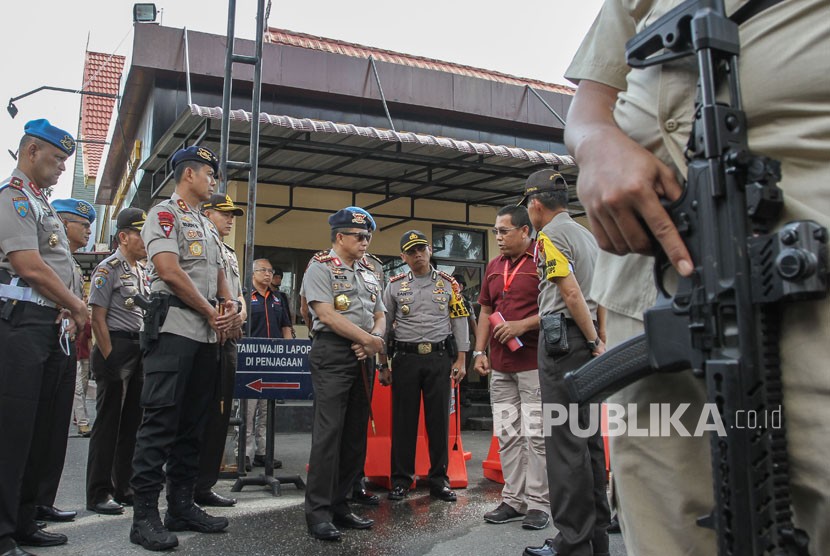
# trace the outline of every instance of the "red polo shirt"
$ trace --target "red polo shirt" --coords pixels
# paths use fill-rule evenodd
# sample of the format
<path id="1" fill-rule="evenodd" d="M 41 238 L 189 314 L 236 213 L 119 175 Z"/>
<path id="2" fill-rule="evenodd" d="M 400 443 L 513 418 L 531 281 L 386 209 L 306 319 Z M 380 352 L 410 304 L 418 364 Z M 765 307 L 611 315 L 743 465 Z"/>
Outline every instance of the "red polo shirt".
<path id="1" fill-rule="evenodd" d="M 527 252 L 513 263 L 509 257 L 500 256 L 490 261 L 486 269 L 478 303 L 492 308 L 492 313 L 501 312 L 506 321 L 515 321 L 524 319 L 538 314 L 538 296 L 539 280 L 533 260 L 533 252 Z M 512 353 L 506 346 L 490 337 L 490 362 L 493 369 L 503 372 L 519 372 L 538 368 L 537 356 L 538 330 L 533 330 L 519 337 L 525 346 Z M 505 266 L 509 287 L 505 292 Z"/>

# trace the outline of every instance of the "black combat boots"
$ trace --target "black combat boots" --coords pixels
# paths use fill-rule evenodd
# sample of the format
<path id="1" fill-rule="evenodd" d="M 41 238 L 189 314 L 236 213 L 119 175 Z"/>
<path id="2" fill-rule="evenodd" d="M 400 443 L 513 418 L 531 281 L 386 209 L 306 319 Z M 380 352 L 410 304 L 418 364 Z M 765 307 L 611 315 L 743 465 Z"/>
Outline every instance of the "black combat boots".
<path id="1" fill-rule="evenodd" d="M 204 533 L 217 533 L 222 531 L 230 525 L 226 517 L 215 517 L 210 515 L 193 502 L 194 485 L 179 485 L 167 482 L 167 494 L 168 508 L 165 517 L 164 524 L 170 531 L 182 531 L 189 530 Z"/>
<path id="2" fill-rule="evenodd" d="M 159 492 L 146 492 L 140 493 L 136 492 L 134 496 L 134 513 L 133 522 L 130 532 L 130 541 L 152 551 L 162 551 L 178 546 L 178 538 L 162 525 L 158 509 L 158 502 Z"/>

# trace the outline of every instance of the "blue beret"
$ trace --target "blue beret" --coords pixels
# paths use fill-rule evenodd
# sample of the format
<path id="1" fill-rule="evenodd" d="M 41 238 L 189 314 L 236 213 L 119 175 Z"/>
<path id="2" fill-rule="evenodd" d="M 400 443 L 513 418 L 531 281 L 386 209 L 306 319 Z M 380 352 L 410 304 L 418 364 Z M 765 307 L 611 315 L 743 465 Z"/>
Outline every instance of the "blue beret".
<path id="1" fill-rule="evenodd" d="M 363 228 L 369 231 L 375 230 L 375 223 L 370 214 L 362 208 L 356 207 L 347 207 L 330 216 L 328 220 L 331 229 L 350 228 Z"/>
<path id="2" fill-rule="evenodd" d="M 187 148 L 178 150 L 171 158 L 172 169 L 175 169 L 178 164 L 187 161 L 194 161 L 203 163 L 211 166 L 217 175 L 219 171 L 219 161 L 215 154 L 210 150 L 204 147 L 194 145 Z"/>
<path id="3" fill-rule="evenodd" d="M 24 130 L 24 134 L 40 139 L 51 144 L 70 156 L 74 153 L 77 144 L 71 134 L 52 125 L 45 119 L 31 120 L 25 124 Z"/>
<path id="4" fill-rule="evenodd" d="M 96 218 L 96 211 L 92 205 L 86 201 L 72 198 L 67 199 L 60 199 L 52 201 L 52 206 L 55 211 L 59 213 L 70 213 L 81 217 L 88 220 L 92 225 Z"/>
<path id="5" fill-rule="evenodd" d="M 370 225 L 369 231 L 374 231 L 376 228 L 376 223 L 370 213 L 364 209 L 359 207 L 351 206 L 344 209 L 347 210 L 364 214 L 368 220 Z"/>

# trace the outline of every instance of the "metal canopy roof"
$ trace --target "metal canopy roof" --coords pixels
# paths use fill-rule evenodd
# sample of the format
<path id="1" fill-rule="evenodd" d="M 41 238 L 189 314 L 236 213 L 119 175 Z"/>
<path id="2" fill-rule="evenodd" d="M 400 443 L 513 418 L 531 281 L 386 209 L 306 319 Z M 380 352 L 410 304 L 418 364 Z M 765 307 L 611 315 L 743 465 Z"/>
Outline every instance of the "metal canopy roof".
<path id="1" fill-rule="evenodd" d="M 518 148 L 419 134 L 261 113 L 260 118 L 260 149 L 258 175 L 258 183 L 346 191 L 384 195 L 385 199 L 373 207 L 398 198 L 445 200 L 473 205 L 501 206 L 518 197 L 526 177 L 536 170 L 551 166 L 558 167 L 574 188 L 576 170 L 572 157 Z M 200 144 L 218 151 L 222 109 L 191 105 L 159 141 L 141 168 L 150 176 L 152 198 L 169 197 L 173 190 L 172 170 L 166 162 L 177 149 L 194 144 Z M 246 160 L 248 156 L 251 113 L 234 109 L 230 115 L 229 160 Z M 267 221 L 271 222 L 289 210 L 322 210 L 291 205 L 270 206 L 284 210 Z M 247 181 L 247 170 L 229 170 L 229 180 Z M 414 202 L 410 219 L 424 219 L 414 213 Z"/>

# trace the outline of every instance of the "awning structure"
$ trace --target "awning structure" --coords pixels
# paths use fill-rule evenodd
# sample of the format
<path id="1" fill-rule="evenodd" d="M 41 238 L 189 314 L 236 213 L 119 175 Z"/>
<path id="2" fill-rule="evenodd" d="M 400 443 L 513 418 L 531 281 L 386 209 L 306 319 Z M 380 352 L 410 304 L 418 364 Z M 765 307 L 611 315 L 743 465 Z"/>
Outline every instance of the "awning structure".
<path id="1" fill-rule="evenodd" d="M 384 200 L 373 204 L 373 213 L 383 217 L 381 204 L 401 198 L 443 200 L 475 205 L 502 206 L 518 198 L 525 178 L 537 169 L 557 167 L 574 187 L 577 169 L 571 156 L 501 145 L 324 121 L 261 113 L 260 118 L 260 149 L 258 175 L 258 183 L 326 190 L 350 191 L 354 195 L 369 193 L 383 196 Z M 151 189 L 151 198 L 169 197 L 173 190 L 172 170 L 166 162 L 174 152 L 186 145 L 201 144 L 218 152 L 222 108 L 191 105 L 159 141 L 142 167 Z M 252 113 L 234 109 L 230 115 L 230 160 L 247 160 Z M 315 207 L 294 206 L 292 195 L 289 204 L 269 207 L 280 210 L 268 219 L 269 224 L 290 210 L 323 210 Z M 247 172 L 230 170 L 229 180 L 247 181 Z M 429 219 L 427 215 L 416 215 L 414 201 L 409 219 Z M 470 222 L 468 217 L 466 224 L 492 224 Z M 572 191 L 572 198 L 576 204 L 576 194 Z M 575 203 L 574 211 L 582 212 Z"/>

